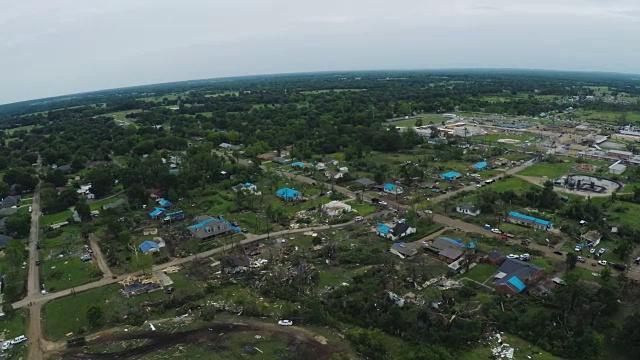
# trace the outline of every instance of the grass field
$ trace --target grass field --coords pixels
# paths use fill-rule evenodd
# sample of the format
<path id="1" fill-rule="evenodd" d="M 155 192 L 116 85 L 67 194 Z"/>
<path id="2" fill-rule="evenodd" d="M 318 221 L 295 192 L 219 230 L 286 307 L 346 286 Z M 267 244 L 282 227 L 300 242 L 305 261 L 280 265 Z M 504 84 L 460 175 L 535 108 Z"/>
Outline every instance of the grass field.
<path id="1" fill-rule="evenodd" d="M 28 125 L 26 126 L 18 127 L 4 130 L 4 133 L 7 135 L 11 135 L 16 132 L 19 131 L 29 131 L 40 126 L 32 125 Z"/>
<path id="2" fill-rule="evenodd" d="M 376 207 L 375 206 L 368 203 L 355 201 L 348 202 L 348 204 L 352 206 L 352 209 L 357 211 L 359 215 L 363 215 L 362 216 L 370 214 L 376 211 Z"/>
<path id="3" fill-rule="evenodd" d="M 43 260 L 41 264 L 40 271 L 41 282 L 45 285 L 45 289 L 51 292 L 71 288 L 97 280 L 101 278 L 102 274 L 94 263 L 90 262 L 82 262 L 79 255 L 71 255 L 62 259 L 55 258 L 50 260 Z"/>
<path id="4" fill-rule="evenodd" d="M 132 113 L 137 113 L 143 111 L 141 110 L 126 110 L 128 111 L 124 111 L 109 113 L 101 115 L 99 116 L 102 116 L 111 117 L 116 120 L 125 121 L 126 119 L 125 115 Z"/>
<path id="5" fill-rule="evenodd" d="M 422 121 L 424 125 L 428 125 L 431 121 L 434 124 L 440 124 L 447 119 L 443 118 L 441 114 L 422 114 L 418 116 Z M 397 127 L 411 127 L 415 126 L 415 122 L 419 119 L 415 118 L 414 119 L 410 119 L 397 121 L 392 123 L 391 124 Z"/>
<path id="6" fill-rule="evenodd" d="M 46 226 L 49 225 L 58 223 L 66 221 L 66 220 L 74 214 L 71 210 L 65 210 L 65 211 L 53 214 L 45 215 L 42 216 L 42 224 Z"/>
<path id="7" fill-rule="evenodd" d="M 126 198 L 123 196 L 118 196 L 110 198 L 94 201 L 96 202 L 92 202 L 89 204 L 91 212 L 92 211 L 97 210 L 99 211 L 103 209 L 101 208 L 106 205 L 111 204 L 121 199 L 122 199 Z"/>
<path id="8" fill-rule="evenodd" d="M 502 192 L 506 191 L 511 190 L 518 194 L 525 193 L 529 188 L 536 186 L 526 181 L 516 177 L 500 180 L 490 185 L 486 185 L 482 187 L 479 191 L 485 191 L 488 189 L 498 192 Z"/>
<path id="9" fill-rule="evenodd" d="M 175 100 L 178 98 L 179 94 L 166 94 L 168 95 L 156 96 L 152 96 L 136 99 L 138 100 L 148 102 L 159 102 L 163 101 L 163 99 L 171 100 Z"/>
<path id="10" fill-rule="evenodd" d="M 6 316 L 0 317 L 0 331 L 2 332 L 4 339 L 9 339 L 14 338 L 20 335 L 27 335 L 27 311 L 20 309 L 15 311 L 15 312 L 11 318 L 7 319 Z M 6 359 L 26 359 L 27 347 L 27 343 L 23 343 L 13 347 L 9 350 L 5 352 L 6 356 Z"/>
<path id="11" fill-rule="evenodd" d="M 492 265 L 486 264 L 478 264 L 466 273 L 461 276 L 477 281 L 478 283 L 483 283 L 497 272 L 497 267 Z"/>
<path id="12" fill-rule="evenodd" d="M 300 91 L 301 94 L 318 94 L 334 92 L 348 92 L 353 91 L 357 92 L 360 91 L 364 91 L 361 89 L 327 89 L 325 90 L 318 90 L 304 91 Z"/>
<path id="13" fill-rule="evenodd" d="M 589 110 L 577 110 L 572 113 L 577 121 L 581 121 L 596 122 L 601 123 L 603 122 L 611 124 L 616 124 L 621 121 L 640 123 L 640 112 L 617 112 L 611 111 Z"/>

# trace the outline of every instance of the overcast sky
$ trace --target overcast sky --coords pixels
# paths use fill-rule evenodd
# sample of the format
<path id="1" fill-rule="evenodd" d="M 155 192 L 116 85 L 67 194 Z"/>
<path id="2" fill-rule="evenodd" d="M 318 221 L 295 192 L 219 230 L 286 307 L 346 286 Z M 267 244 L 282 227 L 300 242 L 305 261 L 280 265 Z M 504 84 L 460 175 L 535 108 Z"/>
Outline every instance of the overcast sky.
<path id="1" fill-rule="evenodd" d="M 640 0 L 267 0 L 0 0 L 0 103 L 102 89 L 162 82 L 240 75 L 305 71 L 474 67 L 523 68 L 608 71 L 640 73 Z"/>

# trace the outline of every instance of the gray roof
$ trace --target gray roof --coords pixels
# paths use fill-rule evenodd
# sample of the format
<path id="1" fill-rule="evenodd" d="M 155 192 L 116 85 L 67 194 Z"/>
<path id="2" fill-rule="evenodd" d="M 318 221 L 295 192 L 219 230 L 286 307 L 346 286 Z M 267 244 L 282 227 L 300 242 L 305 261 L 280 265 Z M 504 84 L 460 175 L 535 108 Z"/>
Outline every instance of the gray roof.
<path id="1" fill-rule="evenodd" d="M 233 231 L 233 228 L 230 227 L 227 222 L 221 219 L 208 216 L 200 216 L 196 218 L 198 224 L 188 227 L 191 235 L 200 239 L 204 239 L 218 235 L 228 233 Z"/>
<path id="2" fill-rule="evenodd" d="M 62 171 L 67 172 L 72 170 L 71 165 L 67 164 L 65 165 L 59 166 L 55 168 L 55 170 L 60 171 Z"/>
<path id="3" fill-rule="evenodd" d="M 13 215 L 17 213 L 18 209 L 16 208 L 2 208 L 4 209 L 0 209 L 0 217 L 4 217 Z"/>
<path id="4" fill-rule="evenodd" d="M 365 178 L 362 178 L 355 181 L 355 182 L 365 186 L 374 185 L 376 184 L 375 181 L 373 181 L 369 179 Z"/>
<path id="5" fill-rule="evenodd" d="M 457 245 L 451 242 L 441 239 L 442 238 L 437 238 L 437 239 L 433 241 L 431 247 L 438 250 L 442 250 L 450 248 L 456 249 L 460 249 L 462 248 L 462 244 Z"/>
<path id="6" fill-rule="evenodd" d="M 531 278 L 538 272 L 544 270 L 544 269 L 540 267 L 533 264 L 515 259 L 508 259 L 499 267 L 498 272 L 509 274 L 502 279 L 500 279 L 498 283 L 503 280 L 509 278 L 515 275 L 522 280 L 526 280 Z"/>
<path id="7" fill-rule="evenodd" d="M 496 260 L 502 258 L 504 258 L 504 254 L 503 254 L 499 251 L 495 250 L 491 250 L 488 254 L 488 258 L 491 260 Z"/>
<path id="8" fill-rule="evenodd" d="M 13 239 L 12 237 L 2 234 L 0 234 L 0 248 L 6 247 L 7 243 Z"/>
<path id="9" fill-rule="evenodd" d="M 390 249 L 394 250 L 403 255 L 408 256 L 413 256 L 417 254 L 418 252 L 416 249 L 404 246 L 402 246 L 399 244 L 393 244 Z"/>
<path id="10" fill-rule="evenodd" d="M 474 212 L 477 210 L 475 206 L 476 205 L 465 203 L 464 204 L 460 204 L 456 206 L 464 210 L 468 210 Z"/>
<path id="11" fill-rule="evenodd" d="M 2 202 L 1 201 L 3 207 L 9 207 L 17 205 L 20 201 L 21 200 L 21 196 L 19 195 L 15 195 L 11 196 L 8 196 L 3 199 Z"/>
<path id="12" fill-rule="evenodd" d="M 461 249 L 449 248 L 448 248 L 441 250 L 438 254 L 439 256 L 443 256 L 450 259 L 455 260 L 457 260 L 462 254 L 463 253 Z"/>
<path id="13" fill-rule="evenodd" d="M 113 209 L 121 206 L 127 204 L 127 200 L 123 199 L 121 199 L 113 203 L 105 205 L 102 208 L 105 210 L 109 209 Z"/>

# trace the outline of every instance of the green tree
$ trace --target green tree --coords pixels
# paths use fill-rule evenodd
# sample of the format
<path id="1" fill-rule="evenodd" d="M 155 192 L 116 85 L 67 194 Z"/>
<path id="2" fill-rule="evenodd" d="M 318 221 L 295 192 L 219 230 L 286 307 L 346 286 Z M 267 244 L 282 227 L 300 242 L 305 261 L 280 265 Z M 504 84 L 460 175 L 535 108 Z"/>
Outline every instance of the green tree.
<path id="1" fill-rule="evenodd" d="M 102 308 L 98 306 L 92 305 L 94 306 L 90 306 L 87 310 L 86 317 L 90 327 L 95 328 L 99 327 L 103 324 L 104 320 L 104 313 Z"/>
<path id="2" fill-rule="evenodd" d="M 89 206 L 83 198 L 82 200 L 78 201 L 75 206 L 75 210 L 78 214 L 80 217 L 82 221 L 87 221 L 91 220 L 91 211 Z"/>
<path id="3" fill-rule="evenodd" d="M 31 217 L 29 213 L 25 213 L 21 214 L 19 213 L 6 218 L 5 225 L 7 233 L 19 238 L 23 238 L 28 236 L 30 231 Z"/>
<path id="4" fill-rule="evenodd" d="M 640 354 L 640 312 L 635 312 L 635 313 L 624 318 L 622 327 L 617 336 L 618 342 L 622 344 L 624 349 L 627 354 L 636 356 L 634 355 Z"/>
<path id="5" fill-rule="evenodd" d="M 566 255 L 565 263 L 566 263 L 569 269 L 574 269 L 577 263 L 577 258 L 576 254 L 572 252 L 568 252 Z"/>

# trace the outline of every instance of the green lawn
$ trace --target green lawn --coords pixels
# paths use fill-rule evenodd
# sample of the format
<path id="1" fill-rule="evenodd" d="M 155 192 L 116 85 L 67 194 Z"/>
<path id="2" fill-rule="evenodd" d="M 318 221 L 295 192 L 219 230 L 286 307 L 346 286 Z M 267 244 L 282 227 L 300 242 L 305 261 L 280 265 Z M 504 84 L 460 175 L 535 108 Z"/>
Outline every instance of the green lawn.
<path id="1" fill-rule="evenodd" d="M 483 283 L 497 272 L 497 267 L 493 265 L 485 264 L 478 264 L 466 273 L 461 276 L 477 281 L 478 283 Z"/>
<path id="2" fill-rule="evenodd" d="M 132 113 L 138 113 L 142 111 L 143 110 L 137 109 L 135 110 L 129 110 L 104 114 L 99 116 L 103 116 L 110 117 L 116 120 L 125 121 L 126 119 L 126 115 Z"/>
<path id="3" fill-rule="evenodd" d="M 573 163 L 556 163 L 552 164 L 546 163 L 540 163 L 531 166 L 519 172 L 518 175 L 526 176 L 545 177 L 552 179 L 558 178 L 571 172 L 574 165 Z"/>
<path id="4" fill-rule="evenodd" d="M 36 128 L 36 125 L 27 125 L 25 126 L 17 127 L 15 128 L 3 130 L 6 135 L 11 135 L 16 132 L 19 131 L 29 131 L 32 129 Z"/>
<path id="5" fill-rule="evenodd" d="M 500 192 L 511 190 L 518 194 L 522 194 L 535 185 L 516 177 L 511 177 L 503 180 L 499 180 L 492 184 L 483 186 L 479 191 L 485 191 L 489 189 L 493 191 Z"/>
<path id="6" fill-rule="evenodd" d="M 79 254 L 75 255 L 71 255 L 63 259 L 55 258 L 48 260 L 41 260 L 40 273 L 41 282 L 45 285 L 45 289 L 51 292 L 71 288 L 97 280 L 101 278 L 102 274 L 96 265 L 92 262 L 81 262 Z"/>
<path id="7" fill-rule="evenodd" d="M 42 218 L 42 224 L 45 225 L 45 226 L 62 222 L 67 221 L 67 219 L 73 215 L 73 213 L 70 209 L 65 211 L 48 215 L 43 215 Z"/>
<path id="8" fill-rule="evenodd" d="M 358 214 L 364 216 L 375 212 L 377 208 L 373 205 L 365 202 L 354 201 L 346 203 L 352 206 L 352 209 L 358 212 Z"/>
<path id="9" fill-rule="evenodd" d="M 18 309 L 9 319 L 6 316 L 0 317 L 0 329 L 5 339 L 9 339 L 14 338 L 20 335 L 27 335 L 27 318 L 28 320 L 27 312 L 23 309 Z M 7 355 L 6 359 L 26 359 L 27 349 L 27 343 L 22 343 L 22 344 L 14 346 L 6 352 Z"/>

